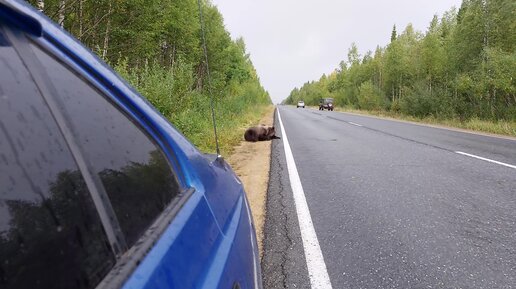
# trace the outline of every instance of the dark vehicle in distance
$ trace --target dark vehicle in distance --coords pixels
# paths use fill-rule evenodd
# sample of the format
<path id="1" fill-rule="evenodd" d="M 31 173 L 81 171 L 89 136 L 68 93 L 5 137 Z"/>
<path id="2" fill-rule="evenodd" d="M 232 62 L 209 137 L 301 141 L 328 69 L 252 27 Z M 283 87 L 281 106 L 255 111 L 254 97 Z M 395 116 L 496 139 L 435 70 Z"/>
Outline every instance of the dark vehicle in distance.
<path id="1" fill-rule="evenodd" d="M 332 98 L 322 98 L 321 100 L 320 98 L 319 109 L 320 110 L 324 110 L 326 109 L 332 111 L 334 110 L 334 103 L 333 105 L 334 99 Z"/>

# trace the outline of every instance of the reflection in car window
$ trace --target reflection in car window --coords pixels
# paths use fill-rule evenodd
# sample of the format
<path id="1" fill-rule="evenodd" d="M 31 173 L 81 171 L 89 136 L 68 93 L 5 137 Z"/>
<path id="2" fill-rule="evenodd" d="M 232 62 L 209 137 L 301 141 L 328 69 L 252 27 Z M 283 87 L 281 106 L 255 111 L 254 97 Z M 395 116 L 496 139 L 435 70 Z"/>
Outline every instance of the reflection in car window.
<path id="1" fill-rule="evenodd" d="M 29 288 L 94 288 L 109 271 L 115 263 L 115 259 L 104 232 L 98 215 L 84 181 L 58 128 L 30 76 L 0 28 L 0 241 L 0 288 L 18 289 Z"/>
<path id="2" fill-rule="evenodd" d="M 98 92 L 62 64 L 41 50 L 37 46 L 33 46 L 34 52 L 45 68 L 57 91 L 59 100 L 62 105 L 63 112 L 68 115 L 73 130 L 92 168 L 100 177 L 114 209 L 128 245 L 133 245 L 136 241 L 155 219 L 179 192 L 179 185 L 169 165 L 160 149 L 140 130 Z"/>

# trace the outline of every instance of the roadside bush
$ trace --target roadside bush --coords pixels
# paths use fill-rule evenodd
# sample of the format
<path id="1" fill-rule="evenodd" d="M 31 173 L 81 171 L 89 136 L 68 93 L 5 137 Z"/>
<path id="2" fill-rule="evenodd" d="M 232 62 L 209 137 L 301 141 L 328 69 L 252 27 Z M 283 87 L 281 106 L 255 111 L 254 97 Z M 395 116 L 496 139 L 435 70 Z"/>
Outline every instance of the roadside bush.
<path id="1" fill-rule="evenodd" d="M 384 109 L 386 105 L 385 98 L 382 92 L 373 85 L 371 81 L 367 81 L 362 83 L 358 91 L 358 105 L 360 109 L 371 110 L 379 110 Z"/>
<path id="2" fill-rule="evenodd" d="M 157 64 L 147 65 L 138 73 L 133 70 L 128 69 L 126 61 L 121 60 L 114 68 L 167 118 L 194 144 L 202 151 L 215 151 L 215 141 L 212 121 L 209 95 L 201 91 L 192 90 L 193 82 L 191 75 L 192 68 L 182 62 L 178 62 L 174 69 L 167 69 Z M 231 83 L 225 91 L 220 92 L 218 96 L 214 96 L 214 103 L 220 147 L 224 153 L 229 153 L 234 145 L 240 141 L 246 126 L 256 123 L 270 104 L 269 94 L 253 79 L 242 83 Z"/>
<path id="3" fill-rule="evenodd" d="M 400 99 L 400 111 L 405 114 L 410 115 L 421 118 L 432 115 L 435 116 L 438 114 L 439 109 L 439 103 L 437 97 L 433 97 L 426 84 L 422 81 L 417 83 L 410 89 L 409 89 L 404 97 Z"/>

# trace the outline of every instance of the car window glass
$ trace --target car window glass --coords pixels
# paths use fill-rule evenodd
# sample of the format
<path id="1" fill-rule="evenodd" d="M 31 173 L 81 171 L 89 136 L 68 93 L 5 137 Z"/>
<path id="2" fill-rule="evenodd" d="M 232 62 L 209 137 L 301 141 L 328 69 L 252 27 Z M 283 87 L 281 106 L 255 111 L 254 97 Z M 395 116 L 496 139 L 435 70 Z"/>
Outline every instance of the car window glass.
<path id="1" fill-rule="evenodd" d="M 98 215 L 84 181 L 61 133 L 32 79 L 0 28 L 0 288 L 18 289 L 29 288 L 94 288 L 111 269 L 115 262 L 115 257 L 110 248 Z"/>
<path id="2" fill-rule="evenodd" d="M 56 88 L 63 111 L 68 115 L 75 135 L 86 156 L 93 171 L 99 175 L 112 204 L 114 210 L 129 246 L 133 245 L 136 241 L 170 202 L 179 192 L 179 185 L 167 161 L 158 146 L 99 92 L 61 63 L 37 47 L 33 45 L 34 52 L 45 68 L 48 75 Z"/>

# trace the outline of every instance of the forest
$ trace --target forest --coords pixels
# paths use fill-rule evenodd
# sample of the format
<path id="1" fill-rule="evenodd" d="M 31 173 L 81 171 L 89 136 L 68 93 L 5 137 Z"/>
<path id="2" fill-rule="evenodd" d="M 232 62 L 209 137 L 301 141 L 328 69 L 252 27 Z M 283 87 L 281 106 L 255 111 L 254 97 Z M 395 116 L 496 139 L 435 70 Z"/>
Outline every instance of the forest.
<path id="1" fill-rule="evenodd" d="M 224 26 L 223 18 L 215 6 L 206 0 L 202 0 L 200 4 L 204 22 L 208 66 L 206 64 L 203 46 L 199 6 L 197 0 L 97 0 L 93 1 L 81 0 L 30 0 L 29 3 L 49 17 L 93 51 L 119 73 L 145 97 L 184 134 L 203 151 L 213 152 L 215 148 L 210 108 L 210 94 L 214 96 L 215 111 L 222 152 L 229 152 L 234 144 L 240 140 L 245 126 L 257 121 L 263 111 L 271 102 L 269 95 L 261 85 L 242 38 L 232 39 Z"/>
<path id="2" fill-rule="evenodd" d="M 389 44 L 360 55 L 356 43 L 352 44 L 348 51 L 346 60 L 341 62 L 335 71 L 327 75 L 322 75 L 319 80 L 306 82 L 302 87 L 293 89 L 284 103 L 294 104 L 303 99 L 307 105 L 318 105 L 319 99 L 325 97 L 333 97 L 337 106 L 370 111 L 377 111 L 420 118 L 453 119 L 462 122 L 474 119 L 495 122 L 503 121 L 516 124 L 516 17 L 516 2 L 505 0 L 464 0 L 459 9 L 452 8 L 441 16 L 433 16 L 425 33 L 417 31 L 409 23 L 400 34 L 397 26 L 393 27 Z M 512 126 L 512 133 L 516 134 L 516 126 Z"/>

